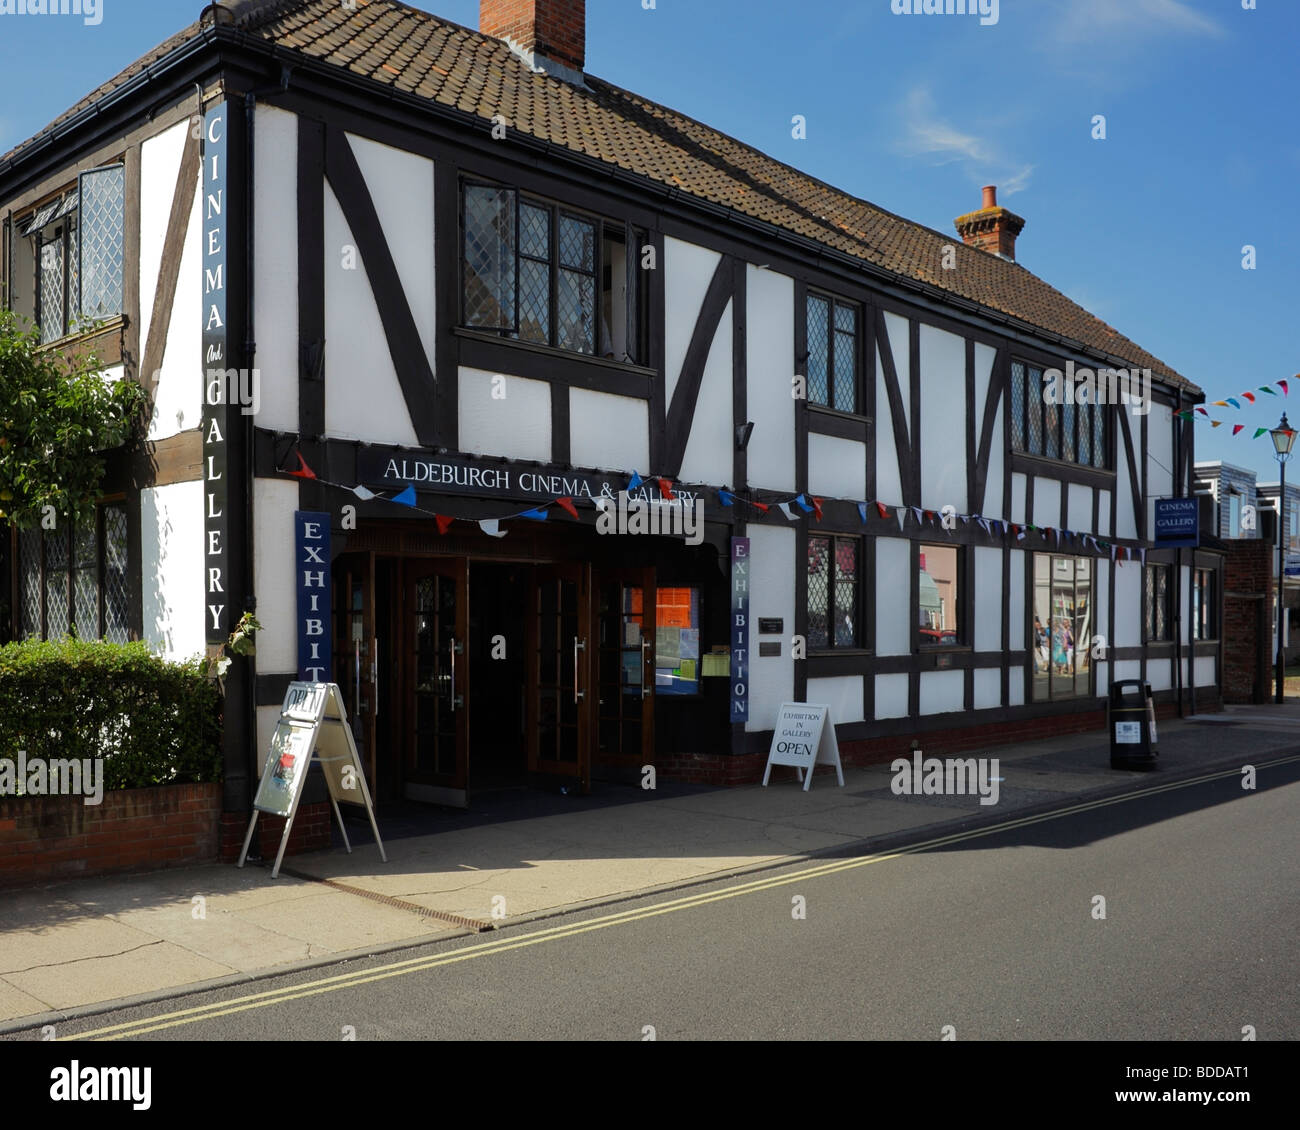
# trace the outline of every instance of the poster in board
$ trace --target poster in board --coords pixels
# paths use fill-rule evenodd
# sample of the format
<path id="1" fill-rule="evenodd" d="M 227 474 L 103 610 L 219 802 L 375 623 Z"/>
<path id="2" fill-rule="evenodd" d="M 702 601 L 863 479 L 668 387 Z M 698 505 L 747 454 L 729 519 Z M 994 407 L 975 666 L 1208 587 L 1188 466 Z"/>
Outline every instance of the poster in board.
<path id="1" fill-rule="evenodd" d="M 835 767 L 839 786 L 843 787 L 844 781 L 837 739 L 828 704 L 782 703 L 779 709 L 762 785 L 767 786 L 773 765 L 782 765 L 795 767 L 806 791 L 810 787 L 814 765 L 823 764 Z"/>
<path id="2" fill-rule="evenodd" d="M 310 762 L 312 738 L 316 728 L 315 723 L 282 716 L 273 735 L 254 803 L 255 808 L 266 813 L 286 817 L 295 809 Z"/>

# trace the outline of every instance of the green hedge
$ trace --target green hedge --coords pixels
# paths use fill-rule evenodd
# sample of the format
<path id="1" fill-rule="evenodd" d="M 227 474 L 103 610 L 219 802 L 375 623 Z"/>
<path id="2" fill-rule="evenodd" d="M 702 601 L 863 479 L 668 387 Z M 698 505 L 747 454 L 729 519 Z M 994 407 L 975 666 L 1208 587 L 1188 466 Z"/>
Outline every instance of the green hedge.
<path id="1" fill-rule="evenodd" d="M 23 749 L 29 759 L 104 757 L 105 789 L 141 788 L 159 784 L 213 782 L 221 779 L 220 717 L 221 701 L 216 685 L 207 678 L 203 659 L 171 664 L 155 657 L 144 643 L 115 644 L 67 639 L 56 642 L 29 641 L 0 647 L 0 757 L 14 757 Z"/>

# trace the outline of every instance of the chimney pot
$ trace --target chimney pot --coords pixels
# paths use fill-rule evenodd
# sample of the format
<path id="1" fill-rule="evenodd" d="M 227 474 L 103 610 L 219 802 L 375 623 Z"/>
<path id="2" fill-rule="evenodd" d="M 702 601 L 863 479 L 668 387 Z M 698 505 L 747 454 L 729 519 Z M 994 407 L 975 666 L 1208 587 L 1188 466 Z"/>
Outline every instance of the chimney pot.
<path id="1" fill-rule="evenodd" d="M 996 186 L 989 185 L 982 188 L 982 205 L 980 210 L 957 217 L 955 221 L 956 229 L 966 244 L 988 251 L 1014 263 L 1016 241 L 1025 224 L 1026 220 L 996 203 Z"/>

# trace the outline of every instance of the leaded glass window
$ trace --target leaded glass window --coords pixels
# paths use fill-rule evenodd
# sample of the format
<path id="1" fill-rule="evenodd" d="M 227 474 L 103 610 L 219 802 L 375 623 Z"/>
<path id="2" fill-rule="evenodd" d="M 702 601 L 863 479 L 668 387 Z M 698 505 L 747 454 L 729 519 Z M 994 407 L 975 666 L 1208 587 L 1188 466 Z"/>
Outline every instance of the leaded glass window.
<path id="1" fill-rule="evenodd" d="M 1157 642 L 1171 640 L 1171 598 L 1170 569 L 1169 565 L 1151 564 L 1146 567 L 1146 581 L 1144 599 L 1144 633 L 1146 641 Z"/>
<path id="2" fill-rule="evenodd" d="M 830 302 L 820 296 L 809 294 L 807 300 L 808 397 L 814 404 L 829 405 L 829 374 L 831 341 L 829 328 L 830 314 Z"/>
<path id="3" fill-rule="evenodd" d="M 1011 406 L 1012 442 L 1013 450 L 1022 451 L 1025 447 L 1025 426 L 1026 368 L 1023 363 L 1018 361 L 1012 363 L 1011 396 Z"/>
<path id="4" fill-rule="evenodd" d="M 69 287 L 70 294 L 79 294 L 81 317 L 87 320 L 102 319 L 122 312 L 124 249 L 124 166 L 118 165 L 89 172 L 81 175 L 79 189 L 79 239 L 80 257 L 79 286 Z"/>
<path id="5" fill-rule="evenodd" d="M 66 334 L 68 318 L 65 300 L 66 286 L 66 243 L 64 227 L 54 229 L 48 238 L 42 237 L 39 260 L 40 280 L 40 327 L 42 344 L 54 341 Z"/>
<path id="6" fill-rule="evenodd" d="M 469 327 L 504 330 L 514 330 L 516 315 L 516 199 L 513 190 L 481 185 L 466 185 L 464 192 L 464 245 L 463 249 L 465 322 Z"/>
<path id="7" fill-rule="evenodd" d="M 857 362 L 857 330 L 858 316 L 855 308 L 836 302 L 835 313 L 834 363 L 834 407 L 844 412 L 854 412 L 856 408 Z"/>
<path id="8" fill-rule="evenodd" d="M 1028 408 L 1028 452 L 1039 456 L 1044 453 L 1042 410 L 1044 397 L 1042 373 L 1040 369 L 1031 368 L 1029 374 L 1030 378 Z"/>
<path id="9" fill-rule="evenodd" d="M 560 219 L 559 266 L 557 292 L 557 319 L 558 347 L 576 352 L 594 354 L 596 344 L 596 229 L 593 223 L 565 215 Z"/>
<path id="10" fill-rule="evenodd" d="M 810 292 L 806 304 L 806 325 L 808 398 L 810 402 L 848 413 L 857 412 L 859 316 L 858 307 Z"/>
<path id="11" fill-rule="evenodd" d="M 862 634 L 859 596 L 860 590 L 860 539 L 848 537 L 811 536 L 808 540 L 807 565 L 807 614 L 809 647 L 813 649 L 854 648 L 861 646 Z"/>
<path id="12" fill-rule="evenodd" d="M 549 210 L 521 202 L 519 210 L 519 338 L 548 345 L 551 338 L 551 214 Z"/>

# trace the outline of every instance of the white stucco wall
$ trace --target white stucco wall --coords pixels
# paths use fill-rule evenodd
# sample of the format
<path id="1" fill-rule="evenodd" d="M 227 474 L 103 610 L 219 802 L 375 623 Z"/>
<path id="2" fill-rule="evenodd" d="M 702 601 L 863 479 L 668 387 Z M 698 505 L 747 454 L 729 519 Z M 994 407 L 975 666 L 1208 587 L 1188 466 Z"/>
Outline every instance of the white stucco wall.
<path id="1" fill-rule="evenodd" d="M 863 721 L 863 676 L 849 676 L 830 678 L 809 678 L 807 686 L 807 702 L 814 704 L 829 704 L 831 720 L 837 725 L 847 723 Z"/>
<path id="2" fill-rule="evenodd" d="M 719 253 L 667 236 L 664 241 L 665 300 L 666 328 L 665 354 L 666 390 L 665 404 L 670 404 L 706 293 L 721 257 Z"/>
<path id="3" fill-rule="evenodd" d="M 874 713 L 877 720 L 906 717 L 908 713 L 908 700 L 909 676 L 903 673 L 876 675 L 874 704 L 875 708 Z"/>
<path id="4" fill-rule="evenodd" d="M 774 728 L 780 704 L 794 698 L 794 664 L 791 641 L 794 632 L 795 604 L 796 533 L 792 528 L 750 526 L 749 531 L 751 556 L 750 717 L 745 727 L 749 733 Z M 784 620 L 786 630 L 780 657 L 759 658 L 758 653 L 759 636 L 756 623 L 759 617 L 779 617 Z"/>
<path id="5" fill-rule="evenodd" d="M 974 673 L 974 709 L 982 709 L 995 708 L 1001 706 L 1001 672 L 997 669 L 977 669 Z M 1012 677 L 1013 681 L 1016 675 L 1014 671 Z"/>
<path id="6" fill-rule="evenodd" d="M 924 507 L 940 511 L 944 505 L 952 505 L 960 512 L 965 512 L 967 499 L 965 397 L 965 340 L 957 335 L 923 324 L 919 331 L 921 383 L 921 502 Z"/>
<path id="7" fill-rule="evenodd" d="M 140 273 L 140 341 L 142 350 L 148 338 L 166 234 L 181 158 L 191 125 L 186 120 L 143 142 L 141 158 Z M 196 176 L 195 190 L 197 196 L 200 181 Z M 192 317 L 199 317 L 198 312 L 192 312 Z"/>
<path id="8" fill-rule="evenodd" d="M 196 177 L 195 193 L 186 232 L 163 357 L 154 394 L 154 410 L 150 420 L 148 434 L 149 440 L 159 440 L 199 426 L 204 372 L 202 351 L 203 309 L 202 238 L 202 197 Z M 146 349 L 147 337 L 141 336 L 141 350 Z M 142 374 L 149 381 L 153 374 Z"/>
<path id="9" fill-rule="evenodd" d="M 466 452 L 545 462 L 550 462 L 552 449 L 551 424 L 551 394 L 548 382 L 461 367 L 459 377 L 458 392 L 460 448 Z M 494 388 L 503 391 L 494 397 Z M 502 375 L 505 383 L 496 380 Z"/>
<path id="10" fill-rule="evenodd" d="M 195 481 L 144 489 L 141 493 L 141 540 L 143 628 L 144 639 L 167 660 L 180 660 L 205 652 L 205 589 L 204 585 L 203 482 Z"/>
<path id="11" fill-rule="evenodd" d="M 260 103 L 256 109 L 255 152 L 256 199 L 255 204 L 256 274 L 254 310 L 261 403 L 254 423 L 260 427 L 296 433 L 299 427 L 298 379 L 300 374 L 298 320 L 297 115 Z"/>
<path id="12" fill-rule="evenodd" d="M 747 268 L 747 316 L 746 399 L 748 419 L 756 424 L 748 451 L 749 480 L 754 487 L 792 492 L 795 487 L 795 402 L 792 392 L 794 341 L 793 279 L 752 265 Z"/>
<path id="13" fill-rule="evenodd" d="M 964 710 L 964 673 L 958 669 L 950 671 L 922 672 L 920 679 L 919 709 L 922 715 L 958 712 Z"/>
<path id="14" fill-rule="evenodd" d="M 719 322 L 701 382 L 679 477 L 684 482 L 715 484 L 729 483 L 733 476 L 734 429 L 733 418 L 733 302 L 729 302 Z M 754 433 L 758 452 L 762 451 L 762 444 Z"/>
<path id="15" fill-rule="evenodd" d="M 1025 619 L 1026 601 L 1024 571 L 1025 567 L 1024 561 L 1025 551 L 1013 549 L 1010 554 L 1009 573 L 1009 630 L 1008 645 L 1011 650 L 1022 650 L 1025 646 Z"/>
<path id="16" fill-rule="evenodd" d="M 570 427 L 571 461 L 574 466 L 649 474 L 648 404 L 644 400 L 602 393 L 574 387 L 570 389 Z"/>
<path id="17" fill-rule="evenodd" d="M 1068 528 L 1072 530 L 1092 532 L 1092 488 L 1071 483 L 1068 487 Z"/>
<path id="18" fill-rule="evenodd" d="M 977 651 L 1002 651 L 1001 631 L 1004 608 L 1002 593 L 1002 549 L 977 547 L 974 551 L 976 600 L 974 610 L 975 635 L 974 646 Z M 1013 610 L 1018 606 L 1011 604 Z"/>
<path id="19" fill-rule="evenodd" d="M 810 433 L 808 438 L 809 482 L 811 494 L 833 498 L 861 500 L 866 496 L 866 445 L 856 441 Z"/>
<path id="20" fill-rule="evenodd" d="M 1056 528 L 1060 526 L 1061 481 L 1036 475 L 1034 485 L 1033 516 L 1029 524 Z"/>
<path id="21" fill-rule="evenodd" d="M 260 673 L 280 674 L 297 671 L 297 650 L 294 513 L 299 507 L 298 482 L 256 479 L 254 499 L 254 527 L 255 547 L 254 577 L 258 619 L 264 628 L 257 638 L 257 665 Z"/>
<path id="22" fill-rule="evenodd" d="M 898 538 L 877 538 L 875 578 L 876 653 L 882 656 L 910 654 L 912 649 L 910 595 L 910 541 Z"/>

